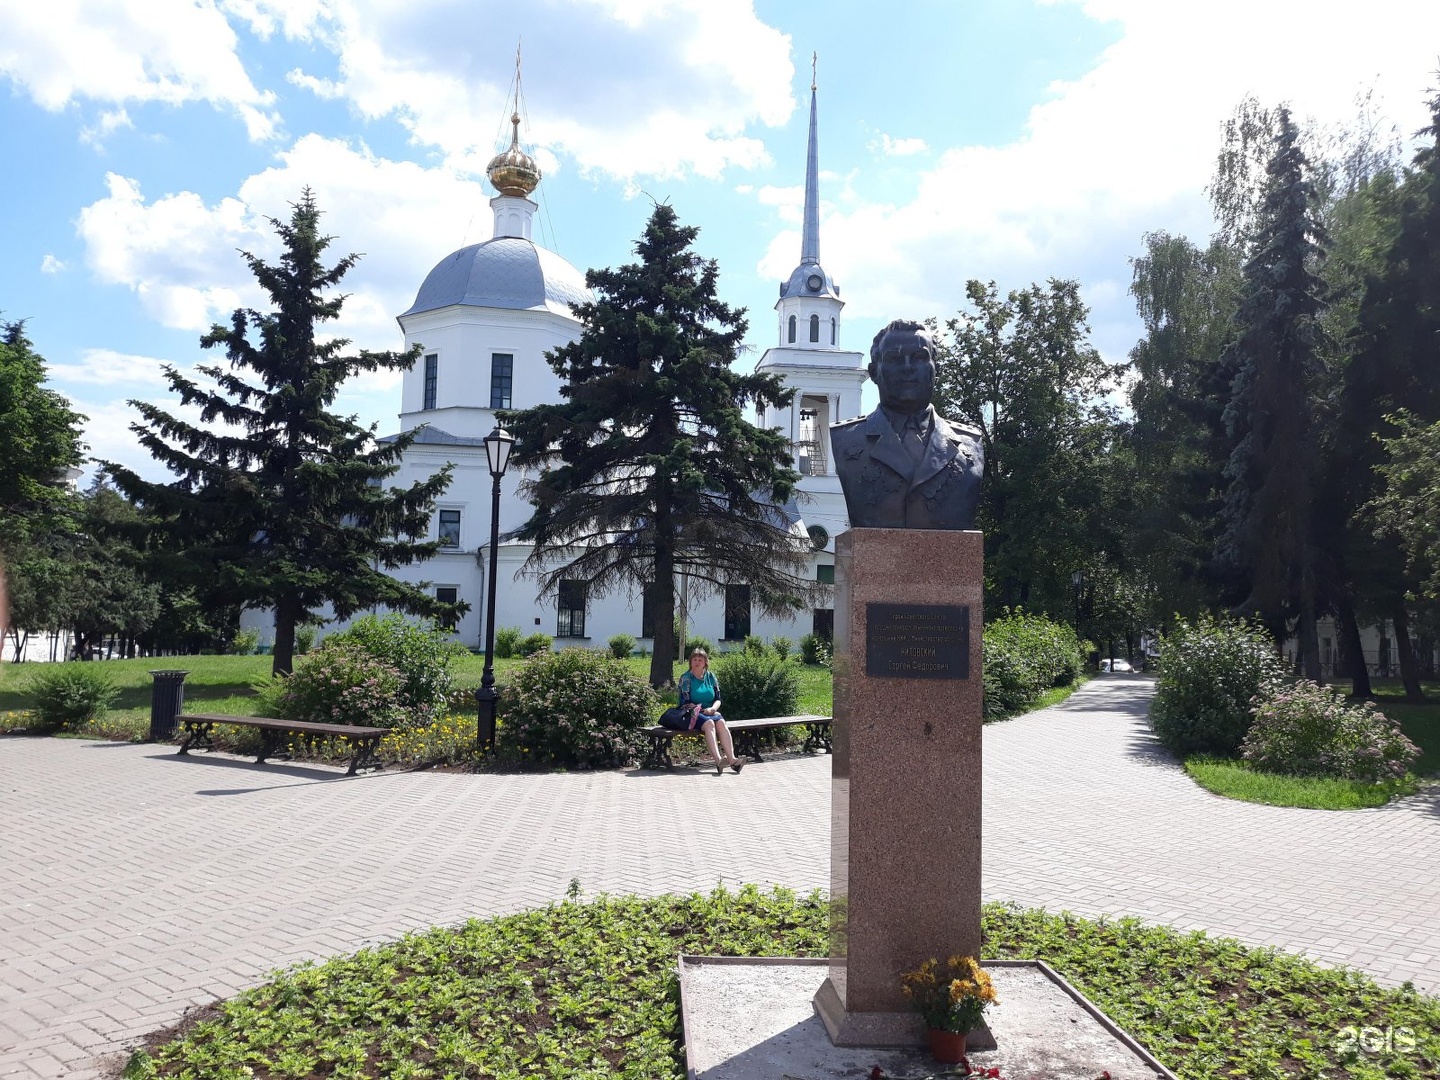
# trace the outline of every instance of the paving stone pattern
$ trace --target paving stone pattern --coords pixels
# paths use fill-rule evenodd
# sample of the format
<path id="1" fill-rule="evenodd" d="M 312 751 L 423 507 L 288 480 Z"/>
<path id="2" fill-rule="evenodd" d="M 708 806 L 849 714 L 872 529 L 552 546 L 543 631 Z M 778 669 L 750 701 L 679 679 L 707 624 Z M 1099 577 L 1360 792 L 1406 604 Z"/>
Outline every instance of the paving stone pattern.
<path id="1" fill-rule="evenodd" d="M 686 770 L 533 776 L 392 773 L 346 779 L 337 771 L 203 756 L 177 757 L 169 748 L 5 737 L 0 751 L 0 1076 L 85 1080 L 112 1066 L 141 1035 L 178 1019 L 185 1009 L 254 985 L 275 967 L 351 951 L 414 929 L 550 903 L 577 877 L 585 892 L 670 893 L 752 882 L 807 889 L 828 885 L 829 758 L 790 757 L 752 766 L 739 777 Z M 1251 806 L 1213 797 L 1195 787 L 1156 746 L 1143 719 L 1151 684 L 1142 677 L 1108 676 L 1089 684 L 1063 706 L 986 728 L 985 896 L 1086 914 L 1125 913 L 1186 928 L 1201 928 L 1361 967 L 1389 983 L 1410 979 L 1431 993 L 1440 989 L 1440 789 L 1379 810 L 1340 814 Z"/>

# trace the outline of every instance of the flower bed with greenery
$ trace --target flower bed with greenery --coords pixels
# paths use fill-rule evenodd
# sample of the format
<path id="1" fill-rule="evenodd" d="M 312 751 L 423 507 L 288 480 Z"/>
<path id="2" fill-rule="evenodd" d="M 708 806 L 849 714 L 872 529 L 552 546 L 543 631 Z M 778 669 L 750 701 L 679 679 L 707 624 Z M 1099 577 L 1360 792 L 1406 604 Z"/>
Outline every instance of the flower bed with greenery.
<path id="1" fill-rule="evenodd" d="M 128 1080 L 167 1077 L 236 1080 L 258 1076 L 305 1078 L 403 1077 L 420 1080 L 537 1076 L 553 1078 L 684 1077 L 675 955 L 825 956 L 829 908 L 824 898 L 747 887 L 737 892 L 576 902 L 409 935 L 398 942 L 279 974 L 271 982 L 198 1013 L 174 1030 L 156 1034 L 124 1070 Z M 1045 959 L 1184 1080 L 1242 1077 L 1252 1080 L 1423 1078 L 1440 1074 L 1440 1000 L 1407 989 L 1383 989 L 1361 973 L 1223 939 L 1147 926 L 1131 919 L 1097 921 L 990 903 L 983 909 L 984 958 Z"/>

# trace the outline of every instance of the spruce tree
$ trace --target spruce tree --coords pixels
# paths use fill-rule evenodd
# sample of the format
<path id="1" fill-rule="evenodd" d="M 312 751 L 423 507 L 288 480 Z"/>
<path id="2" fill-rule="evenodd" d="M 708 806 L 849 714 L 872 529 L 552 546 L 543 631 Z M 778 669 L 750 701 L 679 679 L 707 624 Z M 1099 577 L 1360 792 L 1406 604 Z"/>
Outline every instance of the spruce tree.
<path id="1" fill-rule="evenodd" d="M 432 617 L 452 616 L 465 607 L 442 604 L 418 587 L 400 582 L 383 571 L 428 558 L 438 550 L 438 540 L 426 541 L 435 501 L 450 483 L 449 468 L 406 488 L 387 488 L 414 433 L 377 445 L 373 430 L 329 410 L 343 381 L 358 372 L 407 367 L 417 351 L 345 353 L 346 339 L 320 340 L 322 325 L 338 318 L 345 296 L 331 293 L 359 257 L 350 253 L 328 267 L 321 260 L 332 239 L 319 232 L 320 211 L 307 187 L 287 223 L 270 219 L 285 248 L 274 266 L 249 253 L 241 253 L 274 307 L 271 312 L 237 309 L 228 326 L 217 324 L 200 341 L 204 348 L 224 348 L 230 366 L 206 365 L 197 369 L 215 385 L 206 386 L 167 366 L 166 377 L 183 405 L 199 409 L 201 424 L 190 423 L 149 402 L 131 400 L 144 422 L 130 425 L 142 444 L 179 479 L 168 484 L 152 483 L 114 462 L 104 466 L 119 488 L 163 526 L 172 548 L 179 550 L 196 575 L 212 583 L 209 595 L 248 607 L 274 609 L 273 673 L 288 674 L 292 669 L 295 629 L 327 605 L 338 619 L 375 605 Z"/>
<path id="2" fill-rule="evenodd" d="M 1313 516 L 1316 481 L 1316 447 L 1312 395 L 1320 368 L 1322 285 L 1317 273 L 1324 254 L 1324 234 L 1315 212 L 1315 190 L 1308 176 L 1308 161 L 1298 145 L 1298 130 L 1287 109 L 1281 108 L 1275 148 L 1267 167 L 1268 181 L 1250 254 L 1244 266 L 1242 295 L 1236 319 L 1237 337 L 1227 351 L 1226 366 L 1234 372 L 1231 395 L 1223 417 L 1233 446 L 1224 471 L 1228 484 L 1223 512 L 1224 530 L 1219 542 L 1219 558 L 1245 575 L 1249 592 L 1239 608 L 1260 614 L 1279 638 L 1294 617 L 1303 670 L 1312 680 L 1321 677 L 1316 627 L 1317 589 Z"/>
<path id="3" fill-rule="evenodd" d="M 0 323 L 0 557 L 18 558 L 18 550 L 35 536 L 62 523 L 74 509 L 75 500 L 66 482 L 68 470 L 84 462 L 84 449 L 80 428 L 85 418 L 72 410 L 66 398 L 46 386 L 45 362 L 25 336 L 23 322 Z"/>
<path id="4" fill-rule="evenodd" d="M 747 324 L 742 313 L 717 299 L 718 266 L 690 250 L 699 229 L 680 225 L 674 209 L 657 204 L 636 247 L 639 263 L 587 273 L 587 283 L 599 298 L 574 308 L 585 327 L 579 339 L 548 354 L 548 361 L 561 380 L 561 400 L 504 416 L 516 436 L 515 463 L 540 470 L 524 490 L 536 509 L 516 536 L 535 545 L 529 564 L 547 591 L 564 579 L 582 580 L 596 597 L 627 585 L 633 595 L 649 590 L 655 635 L 650 677 L 656 687 L 670 682 L 676 649 L 673 627 L 677 576 L 684 574 L 701 593 L 720 591 L 728 584 L 748 584 L 759 607 L 772 613 L 799 610 L 815 586 L 802 578 L 810 545 L 795 543 L 778 508 L 794 497 L 797 480 L 789 441 L 777 431 L 759 429 L 745 420 L 745 405 L 784 406 L 794 397 L 778 377 L 731 370 Z"/>

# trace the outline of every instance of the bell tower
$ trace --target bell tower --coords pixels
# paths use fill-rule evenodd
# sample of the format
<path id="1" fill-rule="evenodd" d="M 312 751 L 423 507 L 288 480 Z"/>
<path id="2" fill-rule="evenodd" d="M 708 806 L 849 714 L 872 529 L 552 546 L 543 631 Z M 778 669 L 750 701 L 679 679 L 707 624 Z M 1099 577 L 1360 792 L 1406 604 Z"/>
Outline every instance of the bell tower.
<path id="1" fill-rule="evenodd" d="M 795 467 L 802 477 L 800 487 L 813 497 L 803 511 L 806 525 L 821 525 L 831 539 L 849 525 L 830 453 L 828 434 L 830 425 L 861 413 L 861 387 L 866 377 L 864 354 L 844 350 L 840 345 L 841 314 L 844 304 L 838 287 L 820 262 L 818 131 L 818 94 L 812 59 L 812 78 L 800 262 L 780 288 L 777 306 L 779 342 L 764 353 L 756 371 L 780 375 L 797 391 L 791 407 L 759 416 L 761 426 L 781 429 L 795 447 Z"/>

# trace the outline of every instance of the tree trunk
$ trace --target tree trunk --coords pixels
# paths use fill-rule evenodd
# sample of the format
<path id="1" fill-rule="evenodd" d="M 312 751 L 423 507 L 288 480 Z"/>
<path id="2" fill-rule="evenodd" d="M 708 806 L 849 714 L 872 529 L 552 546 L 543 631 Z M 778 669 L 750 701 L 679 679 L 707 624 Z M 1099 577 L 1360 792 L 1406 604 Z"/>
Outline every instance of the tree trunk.
<path id="1" fill-rule="evenodd" d="M 674 682 L 673 664 L 678 648 L 675 641 L 674 624 L 675 606 L 674 549 L 660 542 L 655 553 L 654 580 L 650 586 L 652 590 L 652 608 L 654 636 L 649 679 L 651 686 L 658 689 Z"/>
<path id="2" fill-rule="evenodd" d="M 292 604 L 279 604 L 275 610 L 275 635 L 272 665 L 272 677 L 289 676 L 293 671 L 293 661 L 295 641 L 295 632 L 300 613 Z"/>
<path id="3" fill-rule="evenodd" d="M 1373 695 L 1368 668 L 1365 662 L 1358 623 L 1353 607 L 1347 601 L 1339 607 L 1338 616 L 1341 652 L 1345 669 L 1336 673 L 1347 676 L 1352 680 L 1351 699 L 1371 699 Z"/>
<path id="4" fill-rule="evenodd" d="M 1398 604 L 1393 610 L 1392 618 L 1394 625 L 1396 646 L 1406 698 L 1409 702 L 1424 702 L 1424 695 L 1420 685 L 1416 660 L 1411 644 L 1408 621 L 1408 613 L 1403 604 Z"/>

